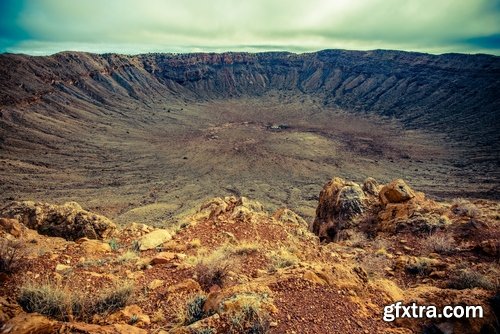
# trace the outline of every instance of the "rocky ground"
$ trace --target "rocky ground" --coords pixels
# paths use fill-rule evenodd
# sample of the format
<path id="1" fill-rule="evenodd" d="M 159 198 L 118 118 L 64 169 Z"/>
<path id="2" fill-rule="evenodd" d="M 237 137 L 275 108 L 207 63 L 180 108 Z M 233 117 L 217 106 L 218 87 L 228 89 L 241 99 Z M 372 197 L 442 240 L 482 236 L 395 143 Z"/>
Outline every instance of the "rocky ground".
<path id="1" fill-rule="evenodd" d="M 158 228 L 138 222 L 118 227 L 111 220 L 83 209 L 76 203 L 57 205 L 34 202 L 10 202 L 0 212 L 0 279 L 0 333 L 315 333 L 495 333 L 499 331 L 499 278 L 500 203 L 488 200 L 456 200 L 450 203 L 431 200 L 400 179 L 381 186 L 373 178 L 359 184 L 335 177 L 325 185 L 320 193 L 314 220 L 308 222 L 289 209 L 282 208 L 270 213 L 257 201 L 231 196 L 207 201 L 173 226 Z M 485 313 L 482 319 L 437 319 L 382 321 L 383 307 L 396 301 L 417 302 L 421 305 L 482 305 Z"/>

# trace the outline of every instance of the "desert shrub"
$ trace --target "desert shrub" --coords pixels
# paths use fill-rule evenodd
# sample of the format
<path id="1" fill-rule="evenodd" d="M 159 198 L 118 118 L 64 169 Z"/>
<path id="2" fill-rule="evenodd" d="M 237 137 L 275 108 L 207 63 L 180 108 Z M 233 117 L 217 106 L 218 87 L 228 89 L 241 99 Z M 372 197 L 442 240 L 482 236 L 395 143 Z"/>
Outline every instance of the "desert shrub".
<path id="1" fill-rule="evenodd" d="M 120 247 L 120 246 L 117 240 L 113 238 L 114 239 L 111 239 L 108 243 L 110 247 L 113 251 L 117 251 Z"/>
<path id="2" fill-rule="evenodd" d="M 73 310 L 73 303 L 71 294 L 67 291 L 50 284 L 35 285 L 30 283 L 22 287 L 18 296 L 17 301 L 24 310 L 29 313 L 36 312 L 55 319 L 63 321 L 67 321 Z"/>
<path id="3" fill-rule="evenodd" d="M 201 328 L 193 329 L 191 333 L 194 334 L 213 334 L 217 332 L 213 329 L 209 327 L 205 327 L 207 328 Z"/>
<path id="4" fill-rule="evenodd" d="M 450 236 L 445 234 L 440 234 L 436 233 L 431 235 L 423 241 L 424 248 L 432 252 L 443 254 L 447 254 L 453 251 L 455 247 L 455 243 L 454 238 Z"/>
<path id="5" fill-rule="evenodd" d="M 278 270 L 276 269 L 290 267 L 298 263 L 299 259 L 295 254 L 284 248 L 281 248 L 277 251 L 272 251 L 269 255 L 269 257 L 271 261 L 271 266 L 270 270 L 273 271 Z"/>
<path id="6" fill-rule="evenodd" d="M 127 304 L 133 291 L 132 285 L 128 284 L 117 285 L 104 291 L 99 296 L 83 296 L 78 293 L 74 293 L 66 289 L 47 283 L 28 283 L 21 287 L 17 300 L 19 304 L 25 311 L 30 313 L 35 312 L 58 320 L 65 321 L 71 318 L 83 320 L 90 320 L 94 314 L 107 314 L 118 310 Z"/>
<path id="7" fill-rule="evenodd" d="M 491 290 L 495 289 L 495 284 L 490 281 L 486 276 L 476 271 L 466 269 L 458 272 L 453 275 L 450 279 L 448 286 L 453 289 L 463 290 L 464 289 L 481 288 L 487 290 Z"/>
<path id="8" fill-rule="evenodd" d="M 228 249 L 228 252 L 232 254 L 241 256 L 242 255 L 249 255 L 258 252 L 261 246 L 257 243 L 253 242 L 244 241 Z"/>
<path id="9" fill-rule="evenodd" d="M 229 260 L 226 248 L 222 247 L 209 254 L 205 254 L 204 252 L 200 252 L 194 260 L 195 264 L 194 270 L 198 278 L 198 282 L 204 290 L 208 291 L 212 286 L 217 285 L 221 288 L 224 284 L 224 281 L 228 274 L 229 268 L 234 262 Z"/>
<path id="10" fill-rule="evenodd" d="M 452 201 L 451 211 L 455 214 L 460 216 L 464 216 L 472 218 L 476 218 L 481 215 L 481 212 L 479 208 L 474 204 L 467 200 L 460 198 Z"/>
<path id="11" fill-rule="evenodd" d="M 415 262 L 410 263 L 406 265 L 406 270 L 411 274 L 415 275 L 424 276 L 429 275 L 432 271 L 432 263 L 430 259 L 426 258 L 417 258 Z"/>
<path id="12" fill-rule="evenodd" d="M 131 297 L 133 290 L 133 286 L 130 284 L 116 284 L 116 285 L 102 292 L 92 300 L 85 303 L 85 308 L 93 314 L 106 314 L 114 312 L 126 306 Z"/>
<path id="13" fill-rule="evenodd" d="M 10 274 L 18 270 L 23 261 L 24 255 L 23 246 L 21 242 L 4 239 L 0 239 L 0 273 Z"/>
<path id="14" fill-rule="evenodd" d="M 227 312 L 227 315 L 229 320 L 230 332 L 233 333 L 258 334 L 265 333 L 269 330 L 269 315 L 263 308 L 259 297 L 252 295 L 240 295 L 233 297 L 238 299 L 239 308 L 234 308 Z"/>
<path id="15" fill-rule="evenodd" d="M 185 324 L 186 326 L 202 319 L 206 316 L 205 312 L 203 310 L 204 305 L 207 298 L 205 295 L 196 295 L 190 299 L 188 301 L 186 305 Z"/>
<path id="16" fill-rule="evenodd" d="M 200 285 L 204 290 L 208 291 L 212 286 L 216 285 L 222 287 L 226 278 L 228 274 L 229 263 L 226 261 L 221 261 L 223 262 L 207 264 L 205 263 L 200 263 L 195 267 L 195 271 L 198 277 L 198 281 Z"/>

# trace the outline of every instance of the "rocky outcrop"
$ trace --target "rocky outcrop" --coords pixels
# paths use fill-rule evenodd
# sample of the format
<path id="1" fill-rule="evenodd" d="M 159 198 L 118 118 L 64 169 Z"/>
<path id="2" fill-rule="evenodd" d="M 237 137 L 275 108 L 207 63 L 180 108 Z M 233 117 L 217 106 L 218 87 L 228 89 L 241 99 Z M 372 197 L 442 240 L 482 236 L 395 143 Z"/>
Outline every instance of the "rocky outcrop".
<path id="1" fill-rule="evenodd" d="M 339 178 L 334 178 L 325 185 L 321 191 L 314 221 L 311 227 L 311 231 L 319 236 L 321 240 L 334 241 L 340 238 L 339 233 L 343 230 L 357 225 L 362 220 L 377 216 L 371 227 L 379 231 L 390 232 L 410 231 L 416 233 L 428 233 L 447 226 L 448 219 L 442 216 L 444 210 L 443 206 L 431 200 L 425 198 L 424 194 L 413 190 L 404 180 L 398 179 L 380 187 L 375 179 L 369 178 L 365 181 L 362 187 L 354 182 L 349 182 Z"/>
<path id="2" fill-rule="evenodd" d="M 32 314 L 20 313 L 5 323 L 0 329 L 2 334 L 49 334 L 56 333 L 61 326 L 60 324 L 41 315 L 34 313 Z"/>
<path id="3" fill-rule="evenodd" d="M 325 185 L 320 193 L 318 206 L 316 210 L 316 217 L 312 225 L 312 231 L 316 234 L 323 240 L 336 240 L 340 231 L 354 223 L 353 218 L 360 214 L 365 210 L 366 204 L 366 200 L 365 195 L 361 187 L 356 183 L 346 181 L 337 177 L 330 181 Z"/>
<path id="4" fill-rule="evenodd" d="M 393 181 L 386 185 L 380 190 L 379 195 L 381 203 L 385 205 L 391 203 L 401 203 L 409 200 L 415 197 L 415 192 L 407 185 L 405 181 L 401 179 L 398 179 Z"/>
<path id="5" fill-rule="evenodd" d="M 28 201 L 22 202 L 13 202 L 0 210 L 0 217 L 15 218 L 29 228 L 36 230 L 41 234 L 52 236 L 61 237 L 68 240 L 75 240 L 84 237 L 91 239 L 101 239 L 110 237 L 116 228 L 115 224 L 105 217 L 85 210 L 76 202 L 69 202 L 62 205 L 58 205 Z"/>

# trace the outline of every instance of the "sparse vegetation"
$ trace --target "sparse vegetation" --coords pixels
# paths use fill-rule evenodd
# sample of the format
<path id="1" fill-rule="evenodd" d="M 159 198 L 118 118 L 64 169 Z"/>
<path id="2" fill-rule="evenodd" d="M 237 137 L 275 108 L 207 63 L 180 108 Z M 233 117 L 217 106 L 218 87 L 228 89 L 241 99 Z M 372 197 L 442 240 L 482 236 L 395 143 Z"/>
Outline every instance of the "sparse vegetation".
<path id="1" fill-rule="evenodd" d="M 106 314 L 111 313 L 120 309 L 127 305 L 133 292 L 133 285 L 126 283 L 124 284 L 117 284 L 112 287 L 107 289 L 103 291 L 96 297 L 92 300 L 84 303 L 85 308 L 92 314 Z"/>
<path id="2" fill-rule="evenodd" d="M 96 296 L 82 296 L 81 294 L 72 292 L 68 289 L 59 287 L 49 283 L 35 284 L 37 283 L 29 283 L 22 286 L 17 299 L 20 306 L 27 312 L 36 312 L 58 320 L 65 321 L 72 318 L 84 320 L 89 319 L 95 314 L 108 314 L 123 308 L 128 302 L 133 292 L 133 288 L 131 284 L 126 284 L 116 285 L 102 292 Z"/>
<path id="3" fill-rule="evenodd" d="M 487 290 L 491 290 L 495 289 L 495 284 L 490 281 L 486 276 L 476 271 L 468 269 L 464 269 L 454 274 L 449 281 L 448 286 L 453 289 L 463 290 L 464 289 L 481 288 Z"/>
<path id="4" fill-rule="evenodd" d="M 5 239 L 0 239 L 0 273 L 10 274 L 18 270 L 22 263 L 24 256 L 24 252 L 22 243 L 18 241 L 14 241 Z"/>
<path id="5" fill-rule="evenodd" d="M 203 289 L 207 291 L 213 286 L 216 285 L 223 288 L 225 278 L 227 277 L 230 265 L 234 265 L 235 261 L 228 259 L 226 246 L 220 248 L 207 255 L 204 252 L 200 252 L 194 260 L 195 264 L 194 270 L 198 278 L 198 282 Z"/>
<path id="6" fill-rule="evenodd" d="M 43 284 L 35 284 L 31 283 L 23 286 L 20 291 L 17 301 L 19 304 L 25 311 L 30 313 L 35 312 L 59 320 L 64 321 L 68 320 L 73 311 L 81 312 L 81 307 L 77 305 L 73 297 L 69 291 L 63 289 L 47 283 Z"/>
<path id="7" fill-rule="evenodd" d="M 238 244 L 227 250 L 231 253 L 235 255 L 249 255 L 258 252 L 261 246 L 257 243 L 253 242 L 243 241 Z"/>
<path id="8" fill-rule="evenodd" d="M 423 241 L 424 248 L 431 252 L 435 252 L 441 254 L 447 254 L 453 251 L 455 247 L 455 243 L 454 239 L 450 236 L 445 234 L 441 234 L 435 233 L 436 234 L 431 234 L 428 238 Z"/>
<path id="9" fill-rule="evenodd" d="M 279 250 L 275 251 L 273 251 L 268 255 L 271 261 L 271 265 L 270 271 L 274 271 L 280 268 L 284 268 L 292 266 L 298 263 L 299 259 L 295 254 L 284 248 L 280 248 Z"/>
<path id="10" fill-rule="evenodd" d="M 114 239 L 112 239 L 108 242 L 111 249 L 111 250 L 116 251 L 120 248 L 120 246 L 117 240 L 113 238 Z"/>
<path id="11" fill-rule="evenodd" d="M 457 198 L 459 199 L 454 199 L 452 202 L 451 211 L 455 214 L 460 216 L 464 216 L 472 218 L 476 218 L 480 216 L 481 212 L 479 208 L 468 200 L 461 198 Z"/>
<path id="12" fill-rule="evenodd" d="M 202 319 L 206 316 L 205 312 L 203 310 L 204 305 L 207 298 L 206 295 L 200 294 L 189 299 L 186 305 L 185 319 L 184 321 L 186 326 Z"/>
<path id="13" fill-rule="evenodd" d="M 138 255 L 136 252 L 129 250 L 128 250 L 117 258 L 116 261 L 119 263 L 123 263 L 132 261 L 137 260 L 139 256 Z"/>
<path id="14" fill-rule="evenodd" d="M 227 310 L 227 315 L 229 319 L 230 331 L 232 333 L 261 334 L 266 333 L 269 328 L 269 315 L 264 309 L 259 295 L 251 294 L 243 294 L 232 297 L 233 306 L 237 306 Z"/>
<path id="15" fill-rule="evenodd" d="M 409 273 L 414 275 L 425 276 L 429 275 L 432 271 L 432 262 L 429 258 L 421 257 L 416 259 L 417 260 L 408 264 L 407 263 L 406 269 Z"/>

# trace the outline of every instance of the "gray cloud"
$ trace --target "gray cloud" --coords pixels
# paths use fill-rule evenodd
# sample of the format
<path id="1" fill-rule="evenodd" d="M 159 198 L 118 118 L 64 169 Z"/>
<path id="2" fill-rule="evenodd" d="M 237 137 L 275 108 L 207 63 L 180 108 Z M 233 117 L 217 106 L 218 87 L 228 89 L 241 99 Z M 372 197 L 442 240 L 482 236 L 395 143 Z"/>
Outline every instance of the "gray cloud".
<path id="1" fill-rule="evenodd" d="M 254 0 L 250 1 L 228 0 L 199 1 L 193 0 L 106 0 L 65 1 L 55 0 L 27 0 L 20 6 L 14 1 L 7 1 L 5 12 L 9 12 L 9 19 L 1 17 L 5 24 L 0 25 L 3 35 L 0 39 L 0 47 L 2 51 L 44 54 L 65 50 L 79 50 L 95 52 L 120 52 L 124 53 L 210 51 L 243 50 L 247 51 L 286 50 L 301 52 L 328 48 L 369 49 L 387 48 L 439 53 L 446 52 L 489 53 L 500 54 L 499 36 L 500 32 L 499 18 L 500 10 L 499 0 L 322 0 Z"/>

